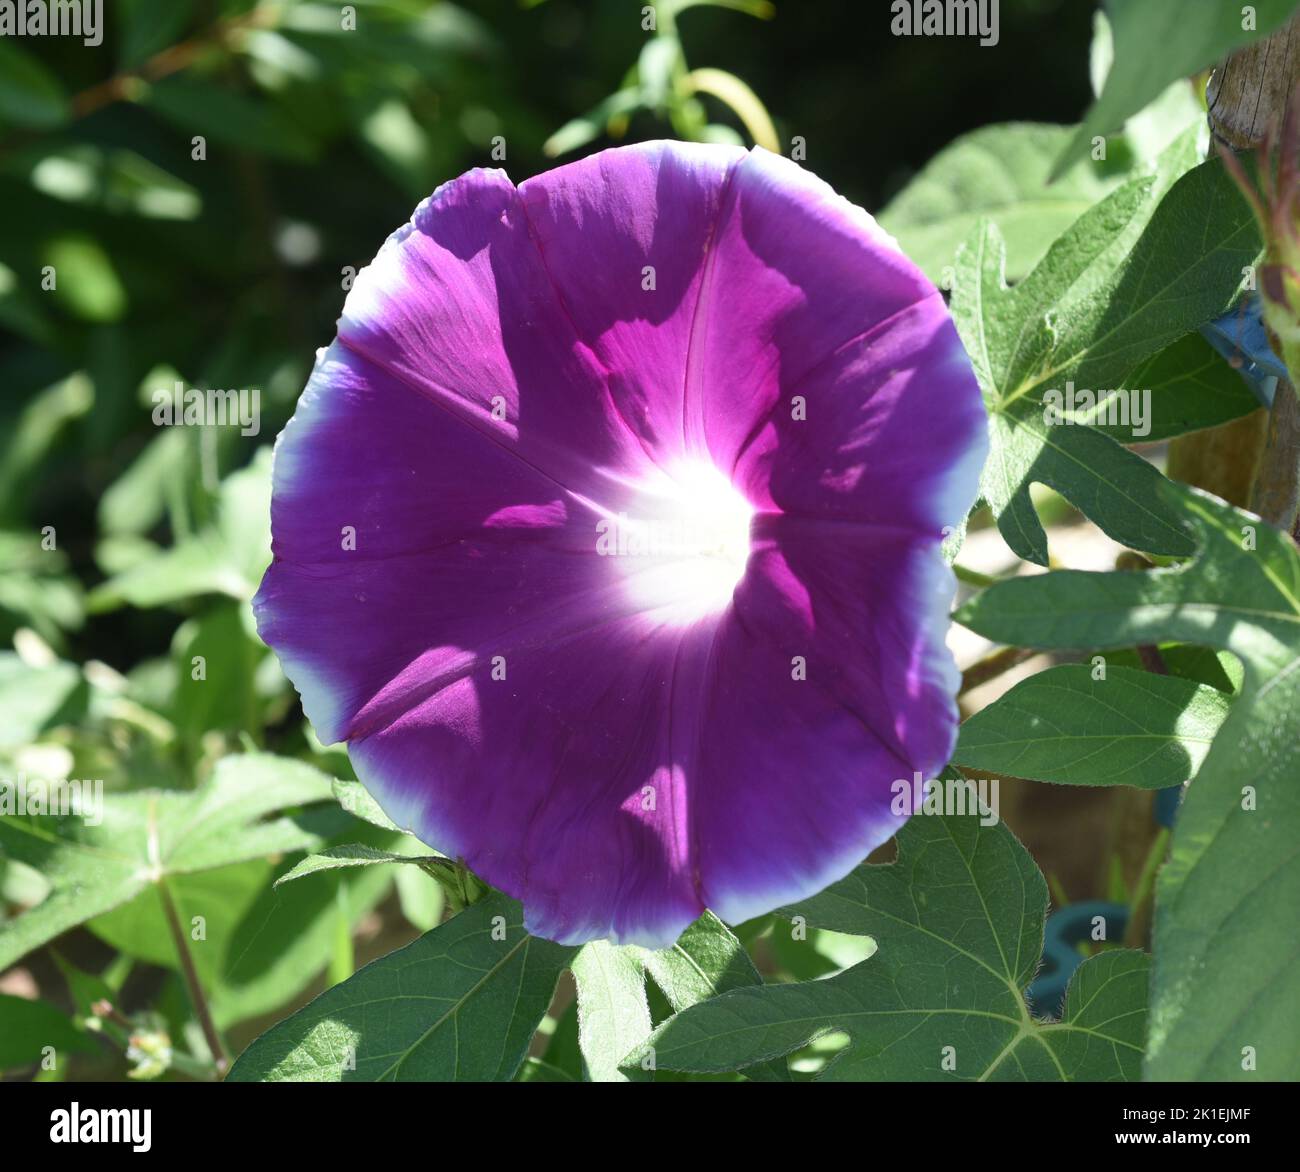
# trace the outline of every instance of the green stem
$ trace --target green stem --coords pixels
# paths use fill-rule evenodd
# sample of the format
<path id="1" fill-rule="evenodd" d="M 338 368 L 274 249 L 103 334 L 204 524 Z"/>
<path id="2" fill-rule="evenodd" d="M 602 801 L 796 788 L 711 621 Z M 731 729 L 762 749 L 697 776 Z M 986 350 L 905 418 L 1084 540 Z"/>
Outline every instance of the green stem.
<path id="1" fill-rule="evenodd" d="M 355 957 L 351 931 L 351 922 L 348 884 L 340 880 L 336 894 L 336 913 L 334 946 L 332 951 L 328 975 L 331 986 L 343 982 L 352 976 L 355 969 Z"/>
<path id="2" fill-rule="evenodd" d="M 1156 873 L 1164 860 L 1170 837 L 1170 831 L 1162 826 L 1153 839 L 1142 868 L 1130 904 L 1129 920 L 1124 939 L 1125 946 L 1140 948 L 1144 939 L 1148 920 L 1147 907 L 1152 897 Z"/>
<path id="3" fill-rule="evenodd" d="M 780 153 L 781 145 L 773 122 L 763 103 L 749 86 L 733 74 L 715 68 L 699 68 L 693 70 L 680 80 L 680 90 L 685 95 L 704 93 L 712 95 L 731 109 L 739 119 L 753 142 L 774 153 Z"/>
<path id="4" fill-rule="evenodd" d="M 182 973 L 193 1007 L 219 1076 L 223 1076 L 228 1068 L 229 1061 L 211 1015 L 189 947 L 189 942 L 165 879 L 158 879 L 157 887 L 167 922 L 181 965 Z"/>
<path id="5" fill-rule="evenodd" d="M 1005 647 L 993 652 L 976 662 L 963 673 L 959 693 L 962 695 L 986 683 L 1027 660 L 1037 653 L 1033 648 Z"/>
<path id="6" fill-rule="evenodd" d="M 984 574 L 958 563 L 954 562 L 951 567 L 954 574 L 959 581 L 980 588 L 985 588 L 996 584 L 1002 580 L 994 576 Z"/>

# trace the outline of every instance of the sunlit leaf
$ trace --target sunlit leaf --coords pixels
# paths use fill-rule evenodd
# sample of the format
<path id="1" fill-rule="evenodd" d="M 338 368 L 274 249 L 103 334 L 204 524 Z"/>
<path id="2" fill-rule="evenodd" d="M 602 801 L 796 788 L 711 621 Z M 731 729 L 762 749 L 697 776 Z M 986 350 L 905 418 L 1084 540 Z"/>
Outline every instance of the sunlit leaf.
<path id="1" fill-rule="evenodd" d="M 71 928 L 125 904 L 157 882 L 283 852 L 318 849 L 326 841 L 305 816 L 268 817 L 286 808 L 320 802 L 331 797 L 329 780 L 304 764 L 263 754 L 224 757 L 207 783 L 192 793 L 152 791 L 105 795 L 102 810 L 88 810 L 90 816 L 31 814 L 0 817 L 0 855 L 35 867 L 49 882 L 52 890 L 42 903 L 0 926 L 0 970 Z"/>
<path id="2" fill-rule="evenodd" d="M 1019 683 L 963 723 L 953 758 L 956 764 L 1023 778 L 1084 785 L 1124 785 L 1154 789 L 1180 784 L 1195 776 L 1229 710 L 1229 698 L 1215 688 L 1175 677 L 1108 665 L 1100 679 L 1088 665 L 1065 665 L 1043 671 Z"/>
<path id="3" fill-rule="evenodd" d="M 1070 128 L 1038 123 L 1010 123 L 984 127 L 961 137 L 937 154 L 879 215 L 880 223 L 897 238 L 904 251 L 939 285 L 945 284 L 945 271 L 955 264 L 957 251 L 983 217 L 997 226 L 1007 246 L 1005 275 L 1010 282 L 1022 279 L 1042 257 L 1050 245 L 1081 215 L 1122 181 L 1123 175 L 1108 173 L 1086 160 L 1050 186 L 1047 181 L 1051 162 L 1072 134 Z"/>
<path id="4" fill-rule="evenodd" d="M 523 928 L 521 907 L 500 894 L 486 897 L 411 944 L 374 961 L 262 1035 L 237 1060 L 228 1077 L 232 1081 L 499 1081 L 513 1078 L 574 950 L 530 936 Z"/>
<path id="5" fill-rule="evenodd" d="M 1217 160 L 1195 167 L 1161 194 L 1182 163 L 1189 142 L 1182 140 L 1169 152 L 1165 171 L 1128 182 L 1084 215 L 1053 246 L 1027 279 L 1008 289 L 1004 281 L 1004 244 L 996 228 L 985 222 L 961 250 L 952 302 L 954 318 L 971 359 L 990 415 L 991 449 L 980 484 L 1005 540 L 1017 555 L 1045 566 L 1048 562 L 1047 538 L 1029 496 L 1035 481 L 1055 489 L 1119 543 L 1157 554 L 1182 555 L 1192 551 L 1177 514 L 1155 490 L 1163 479 L 1154 467 L 1091 426 L 1055 419 L 1047 408 L 1075 388 L 1092 392 L 1131 391 L 1122 381 L 1146 360 L 1217 314 L 1235 299 L 1245 268 L 1257 258 L 1260 238 L 1250 210 Z M 1131 396 L 1120 401 L 1134 415 Z"/>
<path id="6" fill-rule="evenodd" d="M 1086 962 L 1075 976 L 1061 1022 L 1039 1022 L 1031 1016 L 1023 994 L 1041 957 L 1047 887 L 1032 860 L 1004 825 L 981 826 L 978 816 L 914 816 L 899 833 L 896 863 L 863 866 L 813 899 L 786 910 L 811 925 L 875 937 L 880 947 L 873 957 L 824 980 L 738 989 L 680 1012 L 658 1027 L 643 1048 L 628 1056 L 625 1067 L 651 1053 L 658 1068 L 699 1072 L 724 1071 L 793 1052 L 831 1031 L 847 1034 L 848 1042 L 819 1075 L 822 1080 L 1104 1080 L 1136 1078 L 1141 1062 L 1148 958 L 1134 951 L 1107 951 Z"/>

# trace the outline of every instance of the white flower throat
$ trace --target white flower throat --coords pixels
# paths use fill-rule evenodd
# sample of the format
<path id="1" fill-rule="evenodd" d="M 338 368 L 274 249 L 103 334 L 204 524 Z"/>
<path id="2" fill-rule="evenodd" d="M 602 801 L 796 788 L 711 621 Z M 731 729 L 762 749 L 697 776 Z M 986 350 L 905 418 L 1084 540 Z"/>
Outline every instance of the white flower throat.
<path id="1" fill-rule="evenodd" d="M 750 525 L 755 510 L 712 462 L 691 459 L 673 465 L 638 484 L 633 506 L 598 522 L 597 554 L 611 558 L 634 604 L 656 621 L 674 625 L 691 624 L 726 609 L 745 572 L 750 552 Z"/>

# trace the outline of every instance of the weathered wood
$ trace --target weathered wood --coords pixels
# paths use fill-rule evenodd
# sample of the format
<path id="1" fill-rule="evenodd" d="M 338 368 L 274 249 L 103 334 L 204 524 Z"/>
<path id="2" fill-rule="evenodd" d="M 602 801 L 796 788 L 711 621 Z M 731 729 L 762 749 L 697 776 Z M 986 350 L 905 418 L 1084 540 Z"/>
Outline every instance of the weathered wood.
<path id="1" fill-rule="evenodd" d="M 1279 125 L 1287 104 L 1300 79 L 1300 17 L 1299 13 L 1279 31 L 1236 52 L 1215 69 L 1207 90 L 1208 117 L 1212 133 L 1217 141 L 1239 151 L 1256 147 L 1265 141 L 1270 125 Z"/>
<path id="2" fill-rule="evenodd" d="M 1198 487 L 1240 507 L 1249 507 L 1251 490 L 1267 431 L 1269 415 L 1262 408 L 1248 415 L 1218 426 L 1176 437 L 1170 445 L 1166 471 L 1170 478 Z"/>
<path id="3" fill-rule="evenodd" d="M 1260 460 L 1249 507 L 1267 522 L 1294 533 L 1300 506 L 1300 400 L 1287 382 L 1280 382 L 1276 390 L 1274 407 L 1270 414 L 1267 439 Z"/>
<path id="4" fill-rule="evenodd" d="M 1294 531 L 1300 499 L 1300 404 L 1291 385 L 1284 380 L 1277 387 L 1274 406 L 1265 424 L 1260 412 L 1222 428 L 1178 438 L 1171 446 L 1170 475 L 1199 485 L 1238 505 L 1246 505 L 1285 531 Z M 1236 52 L 1216 68 L 1207 89 L 1208 120 L 1219 150 L 1248 151 L 1262 146 L 1280 128 L 1287 107 L 1300 85 L 1300 17 L 1299 13 L 1276 33 Z"/>

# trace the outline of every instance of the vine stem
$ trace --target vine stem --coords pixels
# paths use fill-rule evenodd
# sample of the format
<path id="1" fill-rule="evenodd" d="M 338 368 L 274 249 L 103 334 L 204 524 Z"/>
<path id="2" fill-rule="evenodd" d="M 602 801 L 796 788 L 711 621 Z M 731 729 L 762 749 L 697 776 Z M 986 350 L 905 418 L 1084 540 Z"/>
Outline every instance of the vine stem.
<path id="1" fill-rule="evenodd" d="M 963 672 L 958 696 L 962 695 L 1003 674 L 1038 653 L 1035 649 L 1016 647 L 1005 647 L 992 652 L 973 664 Z"/>
<path id="2" fill-rule="evenodd" d="M 116 74 L 73 95 L 69 103 L 71 120 L 79 120 L 109 105 L 135 97 L 145 86 L 188 68 L 208 49 L 224 44 L 233 35 L 246 30 L 275 27 L 281 15 L 276 4 L 264 4 L 244 14 L 220 20 L 195 36 L 162 49 L 134 69 Z M 7 139 L 0 143 L 0 153 L 6 152 L 12 141 Z"/>
<path id="3" fill-rule="evenodd" d="M 157 880 L 157 887 L 165 915 L 181 964 L 183 977 L 194 1009 L 219 1077 L 224 1076 L 229 1066 L 229 1061 L 211 1015 L 193 959 L 186 934 L 180 921 L 175 904 L 165 879 Z"/>
<path id="4" fill-rule="evenodd" d="M 1156 873 L 1164 858 L 1170 838 L 1170 831 L 1162 826 L 1152 841 L 1130 903 L 1130 915 L 1124 938 L 1124 946 L 1140 948 L 1147 921 L 1146 908 L 1152 897 Z"/>
<path id="5" fill-rule="evenodd" d="M 1004 579 L 977 571 L 954 561 L 951 567 L 954 575 L 959 581 L 978 588 L 985 588 L 996 584 Z"/>
<path id="6" fill-rule="evenodd" d="M 204 50 L 223 43 L 231 35 L 239 31 L 274 26 L 279 20 L 279 11 L 275 5 L 262 5 L 245 14 L 218 21 L 203 32 L 187 40 L 176 43 L 156 53 L 137 68 L 114 76 L 75 95 L 71 101 L 73 118 L 82 118 L 103 107 L 130 97 L 140 82 L 155 82 L 189 67 Z"/>

